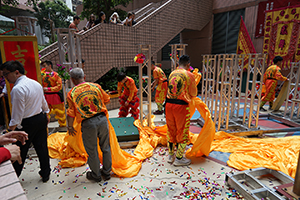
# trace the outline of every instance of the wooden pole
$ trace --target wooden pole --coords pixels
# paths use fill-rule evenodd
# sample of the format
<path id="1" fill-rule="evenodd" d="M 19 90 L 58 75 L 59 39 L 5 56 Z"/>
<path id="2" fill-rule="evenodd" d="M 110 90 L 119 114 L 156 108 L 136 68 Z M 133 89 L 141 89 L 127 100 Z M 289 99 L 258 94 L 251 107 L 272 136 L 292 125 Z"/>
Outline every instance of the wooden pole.
<path id="1" fill-rule="evenodd" d="M 66 124 L 67 128 L 68 127 L 67 112 L 67 107 L 66 109 L 67 105 L 66 107 L 67 102 L 66 98 L 67 100 L 67 96 L 66 83 L 68 81 L 63 79 L 63 91 L 64 103 L 65 110 Z"/>
<path id="2" fill-rule="evenodd" d="M 297 165 L 295 179 L 294 184 L 293 191 L 296 195 L 300 195 L 300 150 L 299 152 L 298 163 Z"/>

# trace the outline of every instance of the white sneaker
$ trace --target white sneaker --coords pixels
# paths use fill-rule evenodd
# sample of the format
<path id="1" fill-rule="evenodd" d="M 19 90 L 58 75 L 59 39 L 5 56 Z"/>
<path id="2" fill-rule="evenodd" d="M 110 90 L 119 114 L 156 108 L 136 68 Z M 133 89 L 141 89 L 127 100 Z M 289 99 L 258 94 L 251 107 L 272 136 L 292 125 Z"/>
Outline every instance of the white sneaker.
<path id="1" fill-rule="evenodd" d="M 186 166 L 190 164 L 191 162 L 191 160 L 184 157 L 180 158 L 182 159 L 178 159 L 176 158 L 173 164 L 175 166 Z"/>
<path id="2" fill-rule="evenodd" d="M 167 162 L 171 164 L 174 162 L 175 158 L 175 154 L 173 155 L 168 155 Z"/>

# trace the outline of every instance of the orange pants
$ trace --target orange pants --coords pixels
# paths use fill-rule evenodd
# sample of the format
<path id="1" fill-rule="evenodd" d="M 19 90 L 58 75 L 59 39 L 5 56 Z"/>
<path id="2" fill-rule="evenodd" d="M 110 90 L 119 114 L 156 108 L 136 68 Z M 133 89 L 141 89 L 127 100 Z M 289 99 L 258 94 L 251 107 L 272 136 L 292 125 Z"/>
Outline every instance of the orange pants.
<path id="1" fill-rule="evenodd" d="M 167 136 L 168 142 L 173 143 L 188 143 L 189 139 L 188 134 L 189 134 L 190 120 L 190 112 L 189 105 L 183 105 L 175 104 L 167 102 L 166 105 L 165 109 L 166 113 L 166 121 L 168 130 L 167 131 Z"/>
<path id="2" fill-rule="evenodd" d="M 266 90 L 265 94 L 262 98 L 261 100 L 266 102 L 268 101 L 270 102 L 274 100 L 275 98 L 275 92 L 276 94 L 275 90 L 277 86 L 277 82 L 279 81 L 276 80 L 266 80 L 265 87 L 266 85 Z"/>
<path id="3" fill-rule="evenodd" d="M 264 95 L 261 99 L 261 102 L 260 107 L 264 106 L 266 102 L 269 102 L 269 106 L 272 107 L 273 105 L 273 101 L 275 98 L 275 92 L 276 94 L 275 90 L 277 86 L 277 82 L 278 82 L 277 80 L 273 80 L 267 79 L 265 83 L 265 86 L 266 90 Z"/>
<path id="4" fill-rule="evenodd" d="M 159 84 L 156 89 L 155 100 L 156 103 L 160 103 L 163 104 L 166 98 L 168 87 L 168 82 L 164 82 L 160 84 Z"/>
<path id="5" fill-rule="evenodd" d="M 125 102 L 127 101 L 129 95 L 123 94 L 122 95 L 120 98 L 121 101 L 120 102 L 121 105 L 119 113 L 119 117 L 127 117 L 128 114 L 131 113 L 131 115 L 135 120 L 139 118 L 139 99 L 136 94 L 134 96 L 132 101 L 130 101 L 128 106 L 125 106 Z"/>
<path id="6" fill-rule="evenodd" d="M 159 111 L 162 111 L 163 109 L 163 104 L 165 101 L 167 93 L 168 87 L 168 82 L 164 82 L 160 84 L 159 84 L 156 89 L 155 97 L 155 101 L 157 105 Z"/>

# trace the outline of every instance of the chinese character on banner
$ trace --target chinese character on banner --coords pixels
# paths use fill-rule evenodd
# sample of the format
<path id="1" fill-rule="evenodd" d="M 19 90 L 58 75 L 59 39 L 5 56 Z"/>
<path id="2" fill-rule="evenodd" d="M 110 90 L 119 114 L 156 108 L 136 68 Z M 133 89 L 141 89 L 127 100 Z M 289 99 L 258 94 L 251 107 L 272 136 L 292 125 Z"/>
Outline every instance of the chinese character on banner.
<path id="1" fill-rule="evenodd" d="M 288 26 L 286 25 L 284 25 L 281 29 L 281 30 L 280 34 L 283 35 L 288 35 L 287 28 L 288 30 Z"/>
<path id="2" fill-rule="evenodd" d="M 13 52 L 11 52 L 14 56 L 16 59 L 14 60 L 17 60 L 23 64 L 24 65 L 25 65 L 25 61 L 26 61 L 24 57 L 26 56 L 23 54 L 22 55 L 23 52 L 26 53 L 29 51 L 25 49 L 23 50 L 21 50 L 20 45 L 16 45 L 18 50 L 17 50 Z"/>
<path id="3" fill-rule="evenodd" d="M 9 37 L 7 40 L 1 41 L 1 45 L 3 45 L 4 52 L 2 52 L 1 51 L 2 57 L 3 58 L 4 57 L 3 62 L 12 60 L 16 60 L 23 64 L 25 71 L 26 76 L 39 82 L 41 82 L 40 80 L 41 75 L 40 74 L 40 70 L 38 52 L 36 43 L 33 43 L 36 41 L 24 41 L 24 37 L 17 37 L 21 40 L 17 42 L 17 39 L 11 39 L 11 41 L 9 41 Z M 27 38 L 28 36 L 25 38 L 28 40 Z M 34 39 L 33 37 L 31 40 Z"/>
<path id="4" fill-rule="evenodd" d="M 285 46 L 285 40 L 280 40 L 279 44 L 279 48 L 281 48 L 281 51 Z"/>

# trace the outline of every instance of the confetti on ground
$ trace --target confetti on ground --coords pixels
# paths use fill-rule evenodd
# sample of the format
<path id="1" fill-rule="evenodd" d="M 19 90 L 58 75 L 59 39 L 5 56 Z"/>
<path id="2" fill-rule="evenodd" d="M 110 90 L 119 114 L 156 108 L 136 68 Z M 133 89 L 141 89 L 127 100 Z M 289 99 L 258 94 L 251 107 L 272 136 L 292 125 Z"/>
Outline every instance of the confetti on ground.
<path id="1" fill-rule="evenodd" d="M 123 199 L 134 200 L 141 199 L 145 200 L 160 199 L 164 197 L 170 199 L 243 199 L 241 195 L 235 190 L 227 187 L 224 182 L 225 174 L 235 171 L 226 167 L 216 166 L 214 162 L 204 159 L 203 165 L 193 165 L 182 167 L 175 167 L 165 161 L 168 154 L 168 148 L 162 147 L 158 147 L 153 152 L 153 156 L 143 161 L 143 167 L 137 176 L 130 178 L 124 178 L 114 175 L 111 180 L 97 183 L 87 180 L 85 175 L 87 171 L 90 171 L 88 165 L 76 168 L 61 168 L 58 164 L 53 165 L 49 182 L 44 184 L 49 184 L 56 189 L 52 191 L 59 191 L 54 194 L 56 199 L 74 198 L 79 199 Z M 25 164 L 25 170 L 30 176 L 21 177 L 22 183 L 32 182 L 36 184 L 29 188 L 24 187 L 25 192 L 31 199 L 34 190 L 41 192 L 43 185 L 36 187 L 37 182 L 34 177 L 40 181 L 39 177 L 34 176 L 38 168 L 38 160 L 32 160 Z M 49 199 L 48 195 L 44 194 L 41 199 Z M 134 150 L 128 149 L 127 152 L 134 155 Z M 268 180 L 268 184 L 273 185 L 272 180 Z M 212 168 L 216 169 L 213 172 Z"/>

